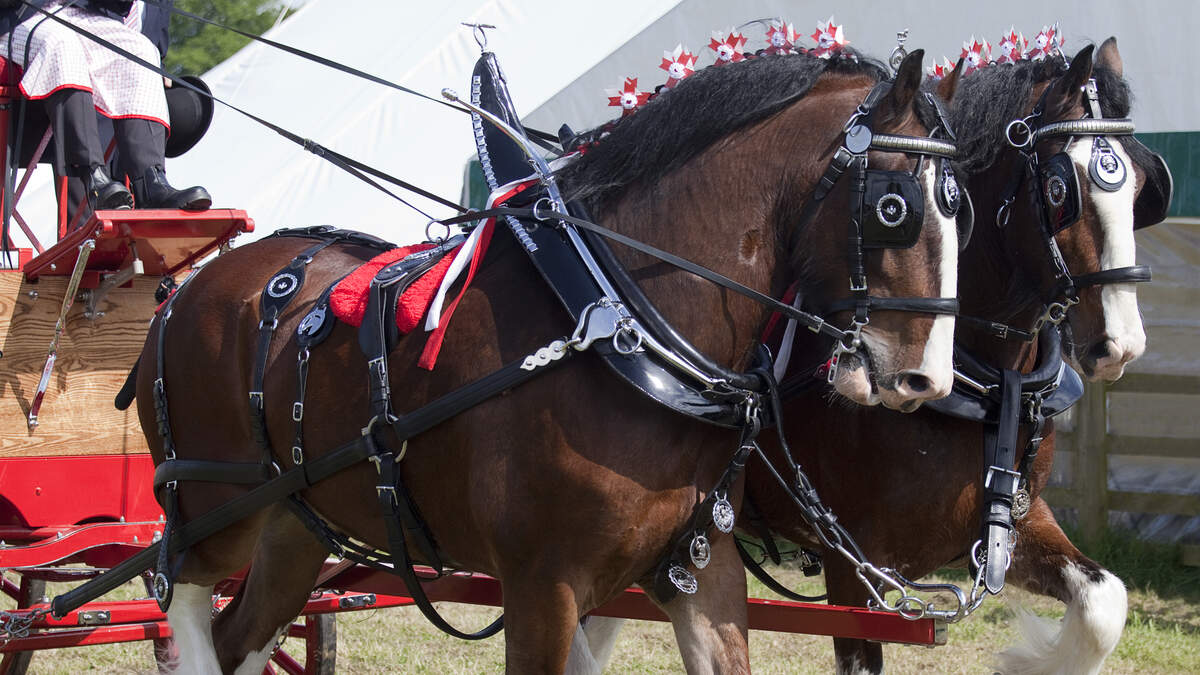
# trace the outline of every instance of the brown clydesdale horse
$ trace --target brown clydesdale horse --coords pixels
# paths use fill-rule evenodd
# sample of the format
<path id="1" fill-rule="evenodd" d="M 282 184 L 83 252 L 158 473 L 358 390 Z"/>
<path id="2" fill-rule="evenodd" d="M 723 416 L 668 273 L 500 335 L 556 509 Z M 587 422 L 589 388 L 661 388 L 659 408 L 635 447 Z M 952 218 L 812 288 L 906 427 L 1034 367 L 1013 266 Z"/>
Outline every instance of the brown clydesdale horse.
<path id="1" fill-rule="evenodd" d="M 443 556 L 453 567 L 492 574 L 503 583 L 507 669 L 513 673 L 561 672 L 580 617 L 632 584 L 648 586 L 675 537 L 686 531 L 692 509 L 724 470 L 738 434 L 665 411 L 611 376 L 599 359 L 584 354 L 505 395 L 495 397 L 410 440 L 399 469 Z M 681 83 L 604 137 L 566 175 L 566 188 L 589 197 L 593 215 L 608 227 L 697 262 L 762 292 L 778 295 L 796 281 L 802 293 L 846 298 L 849 181 L 840 182 L 810 222 L 796 228 L 797 215 L 843 136 L 843 125 L 885 72 L 866 60 L 793 55 L 711 68 Z M 259 462 L 246 399 L 253 372 L 259 300 L 267 280 L 312 242 L 283 236 L 236 248 L 197 272 L 176 295 L 163 343 L 164 380 L 178 459 Z M 260 672 L 280 631 L 303 606 L 328 552 L 285 507 L 274 504 L 191 547 L 183 557 L 168 616 L 187 672 Z M 401 415 L 517 360 L 572 328 L 558 303 L 511 236 L 498 232 L 447 334 L 438 366 L 432 373 L 415 366 L 425 341 L 410 336 L 388 358 L 394 409 Z M 872 315 L 855 368 L 845 368 L 835 387 L 849 397 L 908 409 L 950 388 L 952 319 L 889 312 Z M 628 252 L 618 251 L 649 297 L 700 350 L 729 367 L 744 367 L 768 316 L 766 308 Z M 340 323 L 311 356 L 303 432 L 308 464 L 360 433 L 368 414 L 367 365 L 353 328 Z M 747 670 L 744 575 L 725 536 L 709 567 L 697 573 L 700 593 L 664 606 L 673 619 L 690 618 L 681 639 L 695 658 L 723 671 Z M 914 247 L 867 252 L 867 273 L 872 295 L 916 297 L 954 296 L 958 242 L 954 225 L 933 203 L 934 174 L 928 163 L 918 176 L 924 192 L 923 227 Z M 298 323 L 324 288 L 374 253 L 360 246 L 334 244 L 313 257 L 300 295 L 282 315 L 268 352 L 264 390 L 268 437 L 291 439 L 298 349 L 293 337 Z M 380 548 L 388 542 L 376 497 L 376 471 L 365 461 L 301 492 L 303 500 L 335 528 Z M 921 137 L 931 133 L 929 102 L 920 96 L 920 51 L 902 64 L 894 85 L 873 110 L 874 131 Z M 153 324 L 142 355 L 136 387 L 140 417 L 157 463 L 164 460 L 153 398 L 161 317 Z M 248 486 L 180 480 L 177 494 L 184 523 L 250 490 Z M 233 602 L 212 621 L 211 588 L 250 563 L 247 581 Z M 911 173 L 919 163 L 915 155 L 871 151 L 870 167 Z M 288 447 L 274 447 L 274 459 L 284 470 L 293 466 Z M 403 440 L 378 431 L 383 444 L 398 450 Z M 848 311 L 831 317 L 848 326 Z"/>
<path id="2" fill-rule="evenodd" d="M 784 424 L 791 439 L 805 438 L 792 449 L 826 503 L 857 540 L 870 563 L 895 569 L 912 580 L 946 566 L 965 565 L 972 545 L 980 536 L 983 465 L 981 424 L 922 409 L 913 415 L 849 406 L 818 391 L 786 400 Z M 1043 101 L 1042 124 L 1085 117 L 1085 84 L 1095 78 L 1104 118 L 1128 117 L 1130 97 L 1115 39 L 1109 38 L 1097 51 L 1088 45 L 1068 63 L 1063 58 L 988 67 L 959 80 L 950 111 L 979 221 L 960 261 L 961 313 L 1028 329 L 1059 292 L 1045 240 L 1040 202 L 1022 184 L 1006 226 L 996 222 L 1010 177 L 1022 170 L 1023 157 L 1005 140 L 1009 121 L 1028 117 L 1037 102 Z M 999 668 L 1004 673 L 1095 673 L 1119 640 L 1127 611 L 1123 582 L 1080 552 L 1065 536 L 1040 493 L 1050 476 L 1054 447 L 1053 421 L 1048 419 L 1043 442 L 1030 475 L 1032 502 L 1028 515 L 1016 522 L 1016 544 L 1007 579 L 1023 589 L 1060 599 L 1068 608 L 1061 626 L 1031 617 L 1022 626 L 1029 642 L 1001 652 Z M 1134 229 L 1162 221 L 1170 198 L 1170 176 L 1161 160 L 1130 136 L 1106 137 L 1130 175 L 1117 190 L 1100 190 L 1088 177 L 1092 135 L 1069 140 L 1083 208 L 1078 222 L 1053 236 L 1074 277 L 1134 265 Z M 1132 282 L 1082 287 L 1062 326 L 1065 357 L 1082 375 L 1093 380 L 1115 380 L 1144 349 L 1145 339 Z M 820 546 L 783 490 L 758 461 L 747 468 L 746 496 L 772 534 L 817 550 Z M 997 339 L 959 318 L 955 341 L 990 365 L 1029 372 L 1036 360 L 1036 343 Z M 865 606 L 870 596 L 848 562 L 834 552 L 823 555 L 829 603 Z M 879 673 L 884 669 L 880 643 L 834 638 L 838 673 Z M 597 654 L 607 654 L 615 637 L 614 620 L 590 619 L 576 660 L 598 672 Z M 1063 150 L 1067 137 L 1041 139 L 1035 148 L 1043 160 Z M 780 449 L 767 438 L 768 454 L 778 462 Z M 689 672 L 704 672 L 685 652 Z M 798 372 L 812 372 L 817 364 L 806 360 Z M 1018 448 L 1026 447 L 1028 426 L 1024 425 Z"/>

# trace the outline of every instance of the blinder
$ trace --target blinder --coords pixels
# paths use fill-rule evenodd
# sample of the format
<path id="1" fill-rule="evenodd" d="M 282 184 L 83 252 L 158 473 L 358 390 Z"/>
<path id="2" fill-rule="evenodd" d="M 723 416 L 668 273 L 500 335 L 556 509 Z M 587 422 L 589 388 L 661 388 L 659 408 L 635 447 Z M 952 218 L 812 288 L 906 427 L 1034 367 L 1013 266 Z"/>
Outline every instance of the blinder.
<path id="1" fill-rule="evenodd" d="M 1073 160 L 1066 152 L 1060 152 L 1039 166 L 1041 194 L 1041 198 L 1046 215 L 1046 221 L 1051 233 L 1056 233 L 1072 225 L 1079 220 L 1082 210 L 1082 202 L 1079 184 Z"/>
<path id="2" fill-rule="evenodd" d="M 1173 194 L 1173 176 L 1164 158 L 1160 154 L 1151 152 L 1153 159 L 1151 166 L 1141 166 L 1146 175 L 1141 189 L 1134 202 L 1134 230 L 1151 226 L 1163 221 L 1167 216 Z M 1131 138 L 1127 141 L 1138 143 Z"/>
<path id="3" fill-rule="evenodd" d="M 969 194 L 959 183 L 953 170 L 951 161 L 945 157 L 938 159 L 937 180 L 935 187 L 935 201 L 943 215 L 956 219 L 957 231 L 960 251 L 965 250 L 973 231 L 974 221 L 974 210 Z"/>
<path id="4" fill-rule="evenodd" d="M 921 231 L 924 215 L 924 203 L 923 192 L 917 178 L 907 171 L 868 170 L 862 206 L 862 228 L 864 248 L 909 248 L 916 244 Z"/>

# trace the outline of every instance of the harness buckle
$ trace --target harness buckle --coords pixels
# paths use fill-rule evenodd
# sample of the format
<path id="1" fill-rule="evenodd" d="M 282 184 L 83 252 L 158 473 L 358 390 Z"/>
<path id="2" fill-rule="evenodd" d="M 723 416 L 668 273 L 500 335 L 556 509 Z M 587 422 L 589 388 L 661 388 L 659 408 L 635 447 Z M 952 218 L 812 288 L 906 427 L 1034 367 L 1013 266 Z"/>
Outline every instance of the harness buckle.
<path id="1" fill-rule="evenodd" d="M 1014 494 L 1018 486 L 1021 475 L 1019 472 L 999 466 L 993 465 L 989 467 L 985 476 L 984 488 L 989 489 L 1001 494 L 1010 496 Z M 1009 481 L 1003 484 L 1000 481 Z"/>
<path id="2" fill-rule="evenodd" d="M 304 412 L 304 404 L 298 401 L 294 402 L 292 412 L 292 419 L 297 422 L 302 421 Z"/>
<path id="3" fill-rule="evenodd" d="M 864 275 L 851 275 L 850 280 L 850 290 L 853 292 L 864 292 L 868 290 L 867 282 Z"/>
<path id="4" fill-rule="evenodd" d="M 261 320 L 258 327 L 260 331 L 265 329 L 271 331 L 275 331 L 278 325 L 278 318 L 273 318 L 269 324 L 264 320 Z"/>
<path id="5" fill-rule="evenodd" d="M 254 411 L 259 412 L 263 410 L 264 403 L 263 402 L 263 392 L 259 391 L 251 391 L 249 394 L 249 401 L 251 406 Z"/>
<path id="6" fill-rule="evenodd" d="M 376 485 L 377 492 L 377 496 L 383 496 L 385 492 L 389 495 L 391 504 L 398 504 L 395 487 L 388 485 Z"/>

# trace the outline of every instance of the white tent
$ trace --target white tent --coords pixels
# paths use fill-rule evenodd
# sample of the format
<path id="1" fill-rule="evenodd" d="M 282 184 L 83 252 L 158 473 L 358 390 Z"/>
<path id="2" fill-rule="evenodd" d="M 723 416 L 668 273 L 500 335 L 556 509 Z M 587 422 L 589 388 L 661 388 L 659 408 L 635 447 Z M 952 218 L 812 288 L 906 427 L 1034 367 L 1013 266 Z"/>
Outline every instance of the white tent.
<path id="1" fill-rule="evenodd" d="M 894 0 L 885 6 L 866 0 L 803 4 L 774 0 L 723 3 L 712 0 L 612 0 L 601 4 L 547 0 L 445 0 L 437 3 L 310 0 L 267 36 L 300 47 L 434 96 L 447 86 L 467 96 L 471 69 L 480 50 L 463 22 L 495 24 L 488 34 L 488 48 L 496 52 L 508 77 L 517 108 L 529 125 L 553 132 L 565 121 L 578 131 L 615 116 L 603 91 L 634 75 L 647 90 L 666 79 L 659 66 L 663 50 L 682 43 L 700 56 L 701 67 L 714 59 L 707 45 L 711 32 L 762 17 L 784 16 L 804 35 L 833 12 L 853 46 L 884 59 L 895 45 L 896 31 L 910 27 L 909 48 L 926 47 L 926 64 L 957 56 L 961 42 L 974 34 L 994 40 L 1014 24 L 1030 38 L 1043 26 L 1060 20 L 1068 52 L 1118 33 L 1128 75 L 1141 99 L 1156 103 L 1136 110 L 1140 131 L 1194 130 L 1200 102 L 1200 86 L 1177 86 L 1181 71 L 1159 67 L 1172 58 L 1162 45 L 1185 49 L 1185 32 L 1200 24 L 1200 4 L 1180 1 L 1135 5 L 1112 0 L 1048 3 L 1023 0 L 954 11 L 917 0 Z M 468 117 L 437 104 L 343 74 L 254 42 L 204 76 L 216 95 L 265 119 L 452 200 L 460 196 L 464 164 L 475 153 Z M 209 135 L 187 155 L 169 162 L 168 174 L 176 185 L 204 184 L 218 205 L 245 209 L 258 224 L 257 237 L 278 227 L 325 224 L 364 230 L 398 241 L 420 239 L 427 218 L 231 110 L 219 106 Z M 26 217 L 51 239 L 53 199 L 47 182 L 23 201 Z M 430 215 L 443 217 L 451 211 L 419 197 L 401 194 Z M 764 45 L 762 26 L 746 26 L 751 50 Z"/>

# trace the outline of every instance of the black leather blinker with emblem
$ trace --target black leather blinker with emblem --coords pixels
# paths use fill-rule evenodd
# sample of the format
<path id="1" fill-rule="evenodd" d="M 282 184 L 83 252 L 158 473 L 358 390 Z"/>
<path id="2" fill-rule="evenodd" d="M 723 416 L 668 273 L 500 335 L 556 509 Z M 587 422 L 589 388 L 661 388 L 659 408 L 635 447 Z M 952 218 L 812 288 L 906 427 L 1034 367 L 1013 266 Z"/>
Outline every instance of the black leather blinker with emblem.
<path id="1" fill-rule="evenodd" d="M 1056 233 L 1072 225 L 1079 220 L 1082 210 L 1081 195 L 1074 163 L 1071 157 L 1066 152 L 1059 152 L 1040 166 L 1040 177 L 1041 195 L 1051 232 Z"/>
<path id="2" fill-rule="evenodd" d="M 866 177 L 866 185 L 862 207 L 863 248 L 908 248 L 914 245 L 919 237 L 924 217 L 924 199 L 921 187 L 916 178 L 908 172 L 896 171 L 868 170 Z"/>

